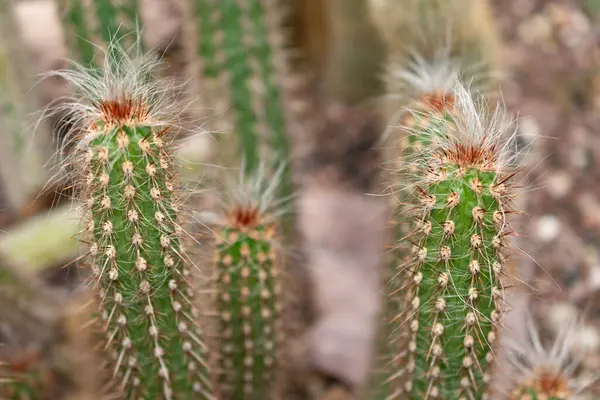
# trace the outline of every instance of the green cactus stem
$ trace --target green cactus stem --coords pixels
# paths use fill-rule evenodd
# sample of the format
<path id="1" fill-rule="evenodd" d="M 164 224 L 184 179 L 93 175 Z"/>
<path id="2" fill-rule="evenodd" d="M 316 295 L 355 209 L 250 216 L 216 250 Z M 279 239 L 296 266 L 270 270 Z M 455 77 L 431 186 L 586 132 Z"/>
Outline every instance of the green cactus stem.
<path id="1" fill-rule="evenodd" d="M 230 226 L 217 234 L 224 239 L 218 246 L 215 260 L 219 271 L 218 290 L 220 294 L 219 305 L 221 312 L 222 326 L 221 331 L 223 339 L 220 369 L 224 372 L 219 379 L 225 393 L 230 391 L 231 398 L 240 399 L 250 398 L 257 399 L 263 398 L 273 376 L 275 363 L 275 348 L 277 339 L 279 312 L 277 299 L 281 289 L 277 281 L 279 270 L 275 250 L 272 243 L 273 238 L 276 233 L 273 226 L 252 220 L 258 217 L 253 210 L 240 210 L 239 219 Z"/>
<path id="2" fill-rule="evenodd" d="M 77 71 L 56 72 L 82 92 L 74 106 L 86 128 L 75 147 L 77 151 L 70 160 L 83 175 L 75 178 L 80 187 L 86 213 L 86 228 L 82 239 L 88 246 L 92 275 L 90 286 L 95 290 L 100 301 L 100 316 L 114 388 L 124 393 L 127 399 L 172 399 L 213 398 L 207 376 L 205 357 L 206 350 L 196 318 L 191 263 L 183 249 L 180 213 L 181 199 L 177 181 L 177 168 L 172 155 L 172 119 L 176 114 L 177 103 L 168 98 L 169 89 L 151 75 L 156 65 L 151 58 L 132 58 L 115 43 L 111 43 L 107 50 L 102 76 L 81 66 Z"/>
<path id="3" fill-rule="evenodd" d="M 36 216 L 14 227 L 7 232 L 0 235 L 0 255 L 16 265 L 20 265 L 24 268 L 30 268 L 34 271 L 41 271 L 49 267 L 58 265 L 72 259 L 78 255 L 80 249 L 77 243 L 73 238 L 81 226 L 80 221 L 80 216 L 67 206 L 50 211 L 46 214 Z"/>
<path id="4" fill-rule="evenodd" d="M 122 1 L 108 0 L 95 0 L 90 2 L 83 0 L 60 0 L 64 24 L 70 33 L 67 37 L 68 45 L 72 53 L 84 66 L 96 66 L 103 61 L 98 58 L 102 55 L 98 48 L 98 44 L 106 45 L 118 39 L 122 39 L 128 36 L 133 40 L 138 27 L 138 11 L 139 7 L 138 0 L 126 0 Z"/>
<path id="5" fill-rule="evenodd" d="M 282 338 L 282 256 L 280 250 L 280 235 L 277 217 L 270 208 L 269 196 L 278 188 L 282 168 L 267 188 L 259 179 L 258 183 L 243 179 L 239 191 L 228 192 L 229 199 L 224 202 L 223 212 L 218 218 L 218 223 L 214 231 L 214 274 L 213 291 L 216 295 L 213 313 L 217 317 L 214 350 L 219 394 L 225 399 L 252 399 L 281 398 L 280 377 L 278 373 Z"/>
<path id="6" fill-rule="evenodd" d="M 416 156 L 438 141 L 440 134 L 444 133 L 447 125 L 452 123 L 455 97 L 450 82 L 456 82 L 457 74 L 457 65 L 442 57 L 433 64 L 428 64 L 419 56 L 415 56 L 415 62 L 412 68 L 404 71 L 394 78 L 396 84 L 403 87 L 405 92 L 412 100 L 408 109 L 404 109 L 397 119 L 400 125 L 393 121 L 388 139 L 387 151 L 388 167 L 392 172 L 387 176 L 388 188 L 394 191 L 390 201 L 395 214 L 401 215 L 408 204 L 412 203 L 415 188 L 407 184 L 405 173 L 398 174 L 397 171 L 404 171 L 409 174 L 419 173 L 419 160 Z M 374 398 L 386 398 L 385 394 L 389 387 L 389 381 L 381 385 L 381 381 L 394 374 L 397 370 L 390 363 L 390 356 L 393 360 L 395 355 L 402 352 L 407 344 L 397 339 L 390 341 L 397 333 L 397 324 L 389 324 L 405 306 L 399 293 L 403 288 L 403 280 L 412 276 L 410 270 L 398 269 L 398 265 L 405 264 L 410 257 L 410 242 L 395 240 L 399 238 L 404 238 L 412 232 L 413 224 L 411 220 L 404 218 L 392 218 L 391 222 L 394 238 L 389 245 L 391 251 L 389 252 L 385 279 L 387 283 L 383 289 L 383 325 L 380 329 L 378 356 L 373 380 Z M 405 186 L 404 190 L 395 190 Z M 432 113 L 438 117 L 431 118 Z"/>
<path id="7" fill-rule="evenodd" d="M 507 170 L 510 166 L 506 155 L 509 145 L 501 146 L 501 136 L 511 125 L 504 123 L 500 108 L 490 117 L 483 105 L 477 103 L 465 89 L 458 84 L 454 91 L 457 95 L 452 119 L 447 113 L 433 112 L 421 114 L 420 121 L 407 129 L 421 147 L 412 151 L 402 172 L 406 190 L 417 202 L 403 208 L 397 219 L 408 216 L 412 226 L 411 232 L 398 241 L 413 244 L 412 254 L 404 265 L 398 265 L 399 272 L 405 272 L 406 280 L 398 272 L 394 278 L 392 296 L 400 311 L 391 321 L 394 333 L 390 340 L 402 345 L 392 357 L 393 372 L 386 381 L 390 391 L 388 399 L 408 397 L 412 399 L 433 398 L 479 399 L 484 395 L 489 377 L 488 366 L 493 360 L 493 346 L 496 341 L 497 325 L 503 315 L 503 288 L 501 277 L 508 252 L 506 238 L 511 233 L 506 223 L 506 214 L 510 212 L 513 195 L 510 180 L 514 176 Z"/>
<path id="8" fill-rule="evenodd" d="M 197 22 L 198 38 L 198 52 L 202 66 L 200 73 L 203 85 L 217 100 L 217 116 L 222 116 L 218 130 L 238 133 L 240 154 L 245 161 L 246 172 L 251 173 L 257 169 L 261 160 L 267 159 L 275 166 L 288 157 L 288 145 L 285 133 L 286 125 L 287 102 L 283 88 L 293 85 L 288 56 L 284 48 L 285 42 L 284 29 L 282 25 L 283 9 L 278 0 L 261 1 L 255 0 L 193 0 L 193 11 Z"/>

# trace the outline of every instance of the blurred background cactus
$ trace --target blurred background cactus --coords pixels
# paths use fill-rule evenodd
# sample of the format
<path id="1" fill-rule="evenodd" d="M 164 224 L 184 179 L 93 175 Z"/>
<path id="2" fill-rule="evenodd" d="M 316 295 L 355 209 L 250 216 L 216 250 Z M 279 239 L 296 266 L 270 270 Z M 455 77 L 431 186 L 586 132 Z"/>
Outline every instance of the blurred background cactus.
<path id="1" fill-rule="evenodd" d="M 117 398 L 263 398 L 388 399 L 399 398 L 596 399 L 600 349 L 597 320 L 600 256 L 597 158 L 600 144 L 595 137 L 598 90 L 598 8 L 593 1 L 521 0 L 493 2 L 474 0 L 268 0 L 2 0 L 0 4 L 0 168 L 0 397 L 12 399 L 94 399 L 108 390 Z M 168 85 L 159 94 L 163 114 L 139 98 L 150 74 Z M 161 60 L 105 69 L 123 51 Z M 90 149 L 91 184 L 87 192 L 80 162 Z M 98 98 L 76 96 L 101 84 L 115 89 Z M 565 334 L 560 321 L 578 315 Z M 499 160 L 511 160 L 517 168 L 497 168 Z M 86 80 L 72 79 L 84 68 Z M 519 114 L 518 125 L 503 124 Z M 163 135 L 164 116 L 171 128 Z"/>

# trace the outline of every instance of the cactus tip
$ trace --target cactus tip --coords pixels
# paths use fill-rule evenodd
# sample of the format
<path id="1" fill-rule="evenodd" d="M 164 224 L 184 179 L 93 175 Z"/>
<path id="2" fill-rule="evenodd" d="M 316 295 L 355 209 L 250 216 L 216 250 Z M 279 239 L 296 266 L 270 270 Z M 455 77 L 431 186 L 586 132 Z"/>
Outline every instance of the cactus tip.
<path id="1" fill-rule="evenodd" d="M 581 394 L 594 382 L 598 379 L 598 376 L 584 377 L 578 375 L 577 370 L 581 363 L 581 357 L 576 353 L 574 345 L 576 336 L 581 329 L 581 321 L 577 315 L 572 316 L 562 325 L 551 346 L 544 345 L 540 336 L 539 330 L 530 313 L 526 313 L 527 338 L 522 342 L 507 337 L 503 346 L 509 363 L 508 373 L 514 376 L 508 382 L 515 382 L 511 395 L 511 400 L 520 400 L 532 397 L 539 399 L 545 398 L 552 399 L 572 399 Z"/>

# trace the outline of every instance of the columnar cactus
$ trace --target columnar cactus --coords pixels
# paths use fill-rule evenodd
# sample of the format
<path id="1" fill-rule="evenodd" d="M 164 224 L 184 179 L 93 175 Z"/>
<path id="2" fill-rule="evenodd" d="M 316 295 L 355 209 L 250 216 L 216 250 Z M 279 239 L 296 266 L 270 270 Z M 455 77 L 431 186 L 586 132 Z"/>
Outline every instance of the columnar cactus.
<path id="1" fill-rule="evenodd" d="M 216 366 L 218 391 L 223 399 L 250 399 L 281 398 L 278 370 L 280 358 L 282 331 L 282 255 L 280 251 L 280 235 L 277 218 L 274 213 L 272 197 L 280 182 L 281 167 L 268 186 L 262 179 L 254 180 L 242 177 L 239 187 L 228 193 L 229 198 L 223 202 L 223 213 L 218 216 L 214 237 L 213 257 L 214 265 L 212 288 L 211 292 L 215 294 L 213 314 L 217 317 L 215 337 L 214 358 Z"/>
<path id="2" fill-rule="evenodd" d="M 394 328 L 391 341 L 405 344 L 392 357 L 393 371 L 386 381 L 390 386 L 388 398 L 445 398 L 470 399 L 481 398 L 486 391 L 488 365 L 493 361 L 493 347 L 503 310 L 503 286 L 501 280 L 508 247 L 505 237 L 511 233 L 506 219 L 514 194 L 510 181 L 514 175 L 510 173 L 510 142 L 502 143 L 502 136 L 511 125 L 506 123 L 500 109 L 491 115 L 486 114 L 486 104 L 477 102 L 466 89 L 457 84 L 454 89 L 455 96 L 452 113 L 440 112 L 434 108 L 427 112 L 415 113 L 412 125 L 406 126 L 412 143 L 417 144 L 408 155 L 401 177 L 405 179 L 404 187 L 417 203 L 403 206 L 398 219 L 408 216 L 412 231 L 398 240 L 413 244 L 412 256 L 403 264 L 397 266 L 398 270 L 391 283 L 398 289 L 391 291 L 392 301 L 402 305 L 391 323 Z M 402 280 L 402 271 L 408 279 Z"/>
<path id="3" fill-rule="evenodd" d="M 182 246 L 182 229 L 180 218 L 181 199 L 177 181 L 177 169 L 172 157 L 173 117 L 177 115 L 178 103 L 169 96 L 169 89 L 151 76 L 156 63 L 148 58 L 132 59 L 115 43 L 111 43 L 106 53 L 103 74 L 98 74 L 78 65 L 75 71 L 56 72 L 66 79 L 82 94 L 72 106 L 83 124 L 83 135 L 76 137 L 76 150 L 71 159 L 83 175 L 75 178 L 81 190 L 81 198 L 85 203 L 87 227 L 83 241 L 88 245 L 92 275 L 90 285 L 96 290 L 100 303 L 100 312 L 105 346 L 109 359 L 113 385 L 130 399 L 172 399 L 213 398 L 207 376 L 205 356 L 206 349 L 197 323 L 190 269 L 191 265 Z"/>
<path id="4" fill-rule="evenodd" d="M 241 154 L 244 159 L 247 172 L 257 170 L 261 159 L 270 158 L 275 166 L 279 161 L 287 159 L 288 147 L 285 133 L 286 125 L 287 101 L 284 97 L 283 89 L 293 83 L 287 54 L 284 48 L 285 42 L 284 29 L 282 25 L 283 9 L 278 0 L 259 1 L 255 0 L 193 0 L 193 11 L 197 22 L 198 38 L 198 50 L 202 67 L 200 72 L 203 88 L 214 89 L 217 116 L 222 116 L 220 130 L 238 133 Z"/>
<path id="5" fill-rule="evenodd" d="M 101 44 L 105 45 L 112 42 L 118 37 L 122 38 L 128 35 L 134 40 L 138 24 L 138 11 L 139 7 L 138 0 L 117 1 L 113 0 L 97 0 L 90 2 L 83 0 L 60 0 L 64 24 L 70 33 L 67 37 L 68 44 L 72 52 L 81 63 L 87 66 L 97 66 L 99 54 L 98 45 Z"/>
<path id="6" fill-rule="evenodd" d="M 393 119 L 389 127 L 387 150 L 388 169 L 392 171 L 386 178 L 393 194 L 390 198 L 394 212 L 399 216 L 413 199 L 415 188 L 407 184 L 413 179 L 407 180 L 406 173 L 396 173 L 400 171 L 412 173 L 418 168 L 418 164 L 407 165 L 418 154 L 427 150 L 436 140 L 436 133 L 445 131 L 446 127 L 452 120 L 455 97 L 455 84 L 460 75 L 461 63 L 459 59 L 450 58 L 446 52 L 440 50 L 430 62 L 416 52 L 410 63 L 404 68 L 390 68 L 388 75 L 388 89 L 395 96 L 400 96 L 407 107 L 402 108 Z M 399 362 L 397 355 L 407 344 L 397 339 L 389 340 L 397 335 L 398 327 L 396 323 L 389 324 L 405 306 L 399 292 L 403 290 L 405 279 L 411 279 L 411 272 L 397 266 L 407 262 L 410 257 L 410 243 L 404 239 L 410 235 L 413 228 L 411 220 L 404 218 L 392 218 L 394 241 L 389 245 L 392 249 L 388 255 L 389 259 L 386 279 L 387 283 L 384 287 L 384 314 L 376 376 L 381 373 L 385 376 L 393 375 L 395 369 L 389 360 L 395 360 L 392 364 Z M 384 393 L 389 389 L 388 385 L 395 380 L 389 381 L 380 386 L 379 378 L 375 377 L 375 390 Z M 429 118 L 433 114 L 437 118 Z"/>

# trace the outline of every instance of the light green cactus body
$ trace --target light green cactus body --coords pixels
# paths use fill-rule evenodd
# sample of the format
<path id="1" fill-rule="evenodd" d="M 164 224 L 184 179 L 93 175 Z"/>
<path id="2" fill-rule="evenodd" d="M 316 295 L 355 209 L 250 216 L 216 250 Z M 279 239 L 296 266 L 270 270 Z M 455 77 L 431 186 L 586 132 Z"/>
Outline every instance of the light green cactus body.
<path id="1" fill-rule="evenodd" d="M 397 263 L 390 286 L 389 301 L 396 306 L 397 313 L 391 320 L 389 342 L 394 344 L 395 350 L 388 365 L 390 373 L 383 386 L 387 399 L 406 398 L 416 399 L 431 398 L 481 399 L 486 392 L 488 366 L 493 360 L 493 346 L 496 340 L 497 328 L 503 309 L 503 288 L 501 278 L 505 258 L 506 236 L 509 232 L 504 221 L 512 199 L 506 181 L 510 177 L 501 172 L 501 149 L 498 142 L 490 139 L 495 132 L 479 132 L 466 132 L 473 110 L 463 104 L 457 109 L 445 109 L 415 114 L 408 126 L 410 148 L 405 152 L 407 160 L 402 176 L 408 195 L 417 200 L 416 204 L 401 207 L 396 219 L 400 221 L 409 216 L 410 231 L 402 230 L 398 245 L 413 244 L 412 255 Z"/>
<path id="2" fill-rule="evenodd" d="M 276 235 L 275 225 L 260 221 L 261 217 L 255 209 L 240 209 L 229 219 L 232 223 L 225 226 L 217 234 L 216 255 L 217 279 L 216 286 L 218 295 L 217 306 L 220 319 L 219 323 L 218 376 L 219 391 L 228 399 L 253 399 L 280 398 L 275 394 L 277 390 L 276 369 L 279 361 L 278 354 L 281 337 L 281 289 L 279 265 L 280 261 L 277 256 L 274 239 Z"/>
<path id="3" fill-rule="evenodd" d="M 271 160 L 274 166 L 287 158 L 288 146 L 285 134 L 286 124 L 286 108 L 282 87 L 290 77 L 284 49 L 284 35 L 280 20 L 282 13 L 278 0 L 261 1 L 255 0 L 194 0 L 194 12 L 197 19 L 199 36 L 198 51 L 202 64 L 201 79 L 206 82 L 206 86 L 215 88 L 215 95 L 221 103 L 217 112 L 226 116 L 222 121 L 224 130 L 238 134 L 240 153 L 245 160 L 246 170 L 251 173 L 265 157 Z"/>
<path id="4" fill-rule="evenodd" d="M 210 399 L 204 365 L 205 349 L 197 328 L 190 274 L 181 245 L 177 198 L 174 192 L 174 176 L 176 172 L 171 155 L 163 139 L 167 131 L 136 120 L 143 114 L 142 105 L 115 104 L 110 113 L 130 112 L 115 120 L 99 121 L 92 127 L 94 138 L 91 142 L 88 155 L 89 219 L 88 229 L 92 234 L 91 252 L 93 259 L 94 281 L 102 301 L 102 318 L 107 341 L 106 347 L 112 356 L 113 375 L 129 398 L 158 399 L 190 399 L 202 395 Z"/>
<path id="5" fill-rule="evenodd" d="M 67 41 L 72 53 L 81 62 L 87 66 L 95 66 L 102 62 L 99 57 L 98 45 L 105 45 L 115 40 L 129 35 L 133 42 L 136 38 L 133 34 L 137 31 L 138 13 L 138 0 L 126 0 L 122 1 L 112 0 L 95 0 L 91 1 L 81 0 L 61 0 L 63 21 L 70 33 L 67 37 Z"/>

